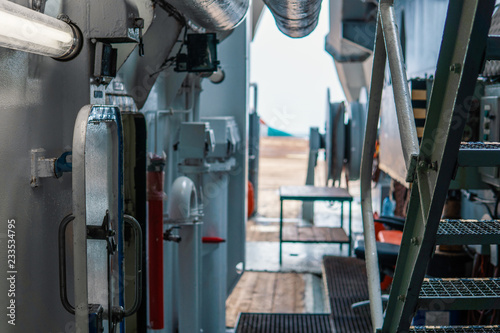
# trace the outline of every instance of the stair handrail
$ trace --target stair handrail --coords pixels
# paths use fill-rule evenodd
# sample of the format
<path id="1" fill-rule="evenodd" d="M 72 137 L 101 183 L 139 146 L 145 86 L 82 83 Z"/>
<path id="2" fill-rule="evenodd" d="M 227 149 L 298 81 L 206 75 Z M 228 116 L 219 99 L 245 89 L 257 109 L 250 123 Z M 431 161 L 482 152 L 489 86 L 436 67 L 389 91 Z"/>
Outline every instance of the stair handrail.
<path id="1" fill-rule="evenodd" d="M 379 4 L 373 62 L 366 131 L 362 155 L 361 172 L 361 199 L 363 226 L 365 246 L 365 258 L 367 271 L 371 318 L 374 332 L 382 327 L 383 321 L 383 309 L 380 283 L 380 279 L 373 214 L 371 186 L 373 160 L 377 135 L 385 71 L 386 60 L 388 60 L 392 81 L 399 129 L 405 163 L 407 170 L 406 181 L 412 182 L 414 178 L 419 150 L 419 146 L 411 101 L 411 97 L 406 73 L 401 42 L 396 24 L 393 0 L 381 0 Z"/>

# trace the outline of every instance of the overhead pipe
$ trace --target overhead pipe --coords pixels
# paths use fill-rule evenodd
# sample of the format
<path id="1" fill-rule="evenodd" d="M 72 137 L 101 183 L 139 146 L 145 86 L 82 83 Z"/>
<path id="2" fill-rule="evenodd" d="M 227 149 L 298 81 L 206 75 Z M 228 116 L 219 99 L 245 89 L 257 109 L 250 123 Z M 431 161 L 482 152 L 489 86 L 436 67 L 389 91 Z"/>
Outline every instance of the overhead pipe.
<path id="1" fill-rule="evenodd" d="M 201 328 L 201 223 L 197 222 L 198 205 L 196 188 L 192 180 L 184 176 L 180 176 L 173 183 L 169 198 L 169 223 L 180 225 L 179 234 L 181 239 L 178 250 L 179 260 L 179 275 L 182 280 L 179 286 L 179 332 L 200 332 Z"/>
<path id="2" fill-rule="evenodd" d="M 217 32 L 231 30 L 243 21 L 248 11 L 249 5 L 249 0 L 220 0 L 216 1 L 212 0 L 161 0 L 161 3 L 165 4 L 166 3 L 172 6 L 197 26 L 205 29 L 211 32 Z"/>
<path id="3" fill-rule="evenodd" d="M 0 0 L 0 47 L 12 49 L 41 55 L 51 57 L 58 60 L 70 60 L 77 56 L 81 49 L 83 41 L 82 35 L 80 29 L 67 18 L 64 14 L 57 19 L 20 5 L 4 0 Z"/>
<path id="4" fill-rule="evenodd" d="M 321 6 L 321 0 L 264 0 L 274 17 L 279 30 L 289 37 L 296 38 L 304 37 L 310 34 L 316 27 L 318 23 Z"/>

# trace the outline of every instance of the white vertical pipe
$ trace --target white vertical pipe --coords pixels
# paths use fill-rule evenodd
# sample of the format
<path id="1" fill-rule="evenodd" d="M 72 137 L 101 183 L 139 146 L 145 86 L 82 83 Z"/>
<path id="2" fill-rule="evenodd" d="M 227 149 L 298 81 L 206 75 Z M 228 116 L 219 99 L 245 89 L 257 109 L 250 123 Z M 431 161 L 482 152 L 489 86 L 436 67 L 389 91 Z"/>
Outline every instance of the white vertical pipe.
<path id="1" fill-rule="evenodd" d="M 374 55 L 373 71 L 372 75 L 366 131 L 362 155 L 361 170 L 361 198 L 364 238 L 365 244 L 365 257 L 368 280 L 368 284 L 372 324 L 374 332 L 379 328 L 381 328 L 383 323 L 383 311 L 381 295 L 380 280 L 373 214 L 371 188 L 372 167 L 373 163 L 373 156 L 375 152 L 375 143 L 377 136 L 377 130 L 379 118 L 384 76 L 386 59 L 386 53 L 383 36 L 380 15 L 378 18 Z"/>
<path id="2" fill-rule="evenodd" d="M 201 328 L 201 317 L 200 313 L 201 297 L 201 263 L 200 259 L 201 251 L 201 223 L 190 224 L 182 225 L 179 232 L 181 239 L 179 243 L 179 275 L 180 279 L 179 288 L 179 333 L 199 333 Z"/>
<path id="3" fill-rule="evenodd" d="M 203 250 L 202 264 L 203 268 L 202 289 L 202 327 L 205 332 L 224 332 L 225 328 L 225 306 L 227 295 L 226 289 L 227 283 L 227 242 L 219 243 L 203 243 Z M 227 240 L 228 206 L 228 189 L 229 177 L 226 172 L 209 173 L 203 175 L 203 179 L 204 195 L 203 208 L 204 212 L 202 237 L 217 237 Z"/>
<path id="4" fill-rule="evenodd" d="M 192 180 L 184 176 L 180 176 L 174 181 L 169 199 L 169 217 L 175 225 L 175 222 L 181 223 L 179 233 L 180 239 L 178 251 L 179 275 L 179 333 L 199 333 L 201 328 L 201 314 L 200 314 L 201 302 L 201 223 L 195 223 L 188 221 L 193 219 L 192 213 L 198 210 L 198 206 L 196 188 Z"/>

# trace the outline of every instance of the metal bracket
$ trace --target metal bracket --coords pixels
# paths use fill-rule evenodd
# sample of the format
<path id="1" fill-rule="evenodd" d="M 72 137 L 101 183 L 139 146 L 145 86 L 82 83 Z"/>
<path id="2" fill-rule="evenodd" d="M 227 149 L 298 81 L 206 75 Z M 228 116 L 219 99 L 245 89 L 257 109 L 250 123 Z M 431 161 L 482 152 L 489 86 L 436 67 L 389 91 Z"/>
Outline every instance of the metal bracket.
<path id="1" fill-rule="evenodd" d="M 31 178 L 30 183 L 31 187 L 35 188 L 40 186 L 40 178 L 58 178 L 62 176 L 64 172 L 71 172 L 72 166 L 71 162 L 67 162 L 67 157 L 73 153 L 69 152 L 65 152 L 58 158 L 45 158 L 45 149 L 41 148 L 36 149 L 31 149 Z"/>
<path id="2" fill-rule="evenodd" d="M 72 164 L 66 158 L 72 154 L 72 152 L 66 152 L 62 154 L 59 158 L 45 158 L 45 149 L 41 148 L 36 149 L 31 149 L 31 179 L 30 183 L 31 187 L 35 188 L 40 186 L 40 178 L 58 178 L 62 176 L 64 172 L 71 172 L 72 168 Z"/>
<path id="3" fill-rule="evenodd" d="M 30 0 L 30 4 L 29 7 L 38 12 L 44 13 L 45 9 L 46 1 L 48 0 Z"/>
<path id="4" fill-rule="evenodd" d="M 114 239 L 115 234 L 114 230 L 110 228 L 109 217 L 109 211 L 107 211 L 102 223 L 100 226 L 96 225 L 87 225 L 87 239 L 106 240 L 107 244 L 108 251 L 110 255 L 114 254 L 117 249 L 117 245 Z"/>
<path id="5" fill-rule="evenodd" d="M 418 162 L 418 155 L 414 154 L 412 154 L 410 159 L 410 163 L 408 169 L 406 177 L 406 182 L 411 183 L 413 183 L 416 178 L 416 174 Z"/>
<path id="6" fill-rule="evenodd" d="M 182 240 L 181 236 L 173 234 L 173 230 L 175 229 L 179 229 L 179 226 L 175 226 L 168 229 L 164 232 L 163 239 L 166 241 L 170 241 L 178 243 Z"/>

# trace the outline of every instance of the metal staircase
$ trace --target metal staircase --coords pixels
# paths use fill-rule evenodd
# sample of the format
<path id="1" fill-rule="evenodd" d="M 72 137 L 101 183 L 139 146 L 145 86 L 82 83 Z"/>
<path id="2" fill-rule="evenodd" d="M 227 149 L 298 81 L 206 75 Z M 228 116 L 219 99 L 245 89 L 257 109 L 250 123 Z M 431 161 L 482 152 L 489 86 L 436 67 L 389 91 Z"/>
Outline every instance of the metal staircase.
<path id="1" fill-rule="evenodd" d="M 457 0 L 449 1 L 448 13 L 423 135 L 419 148 L 398 31 L 396 25 L 393 1 L 380 0 L 367 125 L 361 175 L 362 204 L 372 321 L 377 332 L 500 332 L 500 328 L 495 326 L 441 327 L 409 327 L 417 307 L 443 310 L 448 309 L 481 309 L 500 308 L 500 279 L 479 279 L 469 278 L 447 279 L 424 278 L 427 266 L 437 244 L 486 244 L 499 243 L 500 221 L 490 220 L 440 220 L 450 182 L 458 166 L 500 166 L 500 143 L 462 143 L 461 139 L 469 109 L 468 99 L 473 95 L 478 76 L 486 59 L 497 59 L 498 54 L 487 54 L 487 47 L 495 50 L 498 43 L 496 37 L 487 37 L 495 4 L 495 0 Z M 386 58 L 389 62 L 403 150 L 407 171 L 406 180 L 412 183 L 410 200 L 404 232 L 385 318 L 382 313 L 371 202 L 371 171 L 383 86 Z"/>

